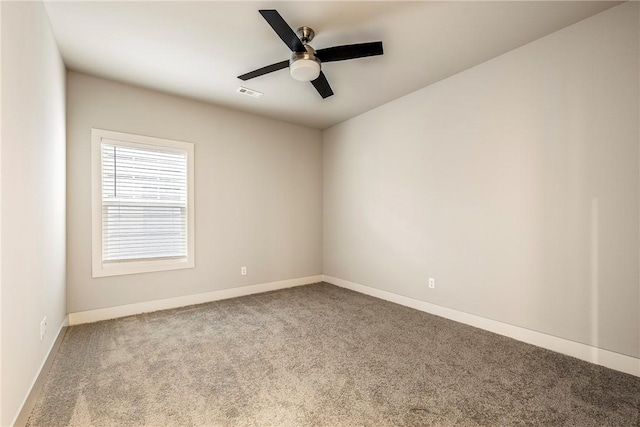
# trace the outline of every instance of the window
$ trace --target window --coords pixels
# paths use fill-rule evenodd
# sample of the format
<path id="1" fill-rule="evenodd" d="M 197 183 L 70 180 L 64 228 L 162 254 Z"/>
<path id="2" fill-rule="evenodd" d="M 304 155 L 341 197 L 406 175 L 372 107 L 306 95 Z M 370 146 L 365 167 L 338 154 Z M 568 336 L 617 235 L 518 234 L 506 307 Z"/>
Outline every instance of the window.
<path id="1" fill-rule="evenodd" d="M 194 267 L 193 144 L 189 143 L 96 129 L 92 129 L 92 197 L 93 201 L 92 222 L 92 276 L 98 277 Z"/>

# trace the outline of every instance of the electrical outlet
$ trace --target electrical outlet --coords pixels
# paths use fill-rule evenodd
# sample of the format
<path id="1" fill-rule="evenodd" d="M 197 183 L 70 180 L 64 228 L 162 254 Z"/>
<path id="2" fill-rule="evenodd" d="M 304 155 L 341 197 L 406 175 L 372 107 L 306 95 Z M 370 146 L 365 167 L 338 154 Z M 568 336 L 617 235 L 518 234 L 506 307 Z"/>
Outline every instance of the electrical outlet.
<path id="1" fill-rule="evenodd" d="M 241 269 L 241 275 L 245 276 L 246 274 L 247 276 L 247 268 L 246 266 L 242 266 Z"/>
<path id="2" fill-rule="evenodd" d="M 430 289 L 434 289 L 435 287 L 435 278 L 429 278 L 428 281 L 428 285 Z"/>
<path id="3" fill-rule="evenodd" d="M 42 321 L 40 323 L 40 340 L 44 340 L 43 339 L 46 334 L 47 326 L 47 320 L 45 316 Z"/>

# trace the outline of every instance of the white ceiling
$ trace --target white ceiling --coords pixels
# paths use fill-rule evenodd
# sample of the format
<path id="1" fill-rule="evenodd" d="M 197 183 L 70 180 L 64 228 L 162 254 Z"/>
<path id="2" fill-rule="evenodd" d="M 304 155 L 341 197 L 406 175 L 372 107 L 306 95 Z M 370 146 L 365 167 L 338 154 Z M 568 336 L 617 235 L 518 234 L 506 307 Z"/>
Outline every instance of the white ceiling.
<path id="1" fill-rule="evenodd" d="M 350 2 L 326 1 L 253 2 L 237 1 L 109 2 L 97 1 L 47 2 L 46 6 L 65 64 L 70 69 L 308 126 L 323 129 L 490 59 L 618 4 L 605 1 L 542 1 L 400 2 L 396 1 Z M 294 81 L 286 69 L 243 82 L 236 76 L 288 58 L 290 51 L 257 11 L 276 8 L 293 29 L 306 24 L 315 30 L 317 36 L 310 44 L 317 49 L 338 45 L 383 40 L 385 54 L 381 56 L 323 64 L 323 70 L 336 95 L 323 100 L 310 83 Z M 262 99 L 255 99 L 235 92 L 240 85 L 263 92 Z"/>

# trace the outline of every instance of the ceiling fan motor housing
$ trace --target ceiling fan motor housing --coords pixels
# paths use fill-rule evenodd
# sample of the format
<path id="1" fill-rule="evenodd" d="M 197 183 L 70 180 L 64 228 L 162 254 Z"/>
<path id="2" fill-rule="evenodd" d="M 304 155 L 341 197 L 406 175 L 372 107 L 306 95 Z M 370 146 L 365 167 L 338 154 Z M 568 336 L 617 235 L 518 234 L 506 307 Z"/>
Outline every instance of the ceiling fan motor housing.
<path id="1" fill-rule="evenodd" d="M 289 65 L 291 76 L 295 79 L 301 81 L 312 81 L 319 77 L 321 69 L 321 62 L 315 55 L 315 50 L 309 45 L 305 44 L 306 52 L 301 53 L 297 52 L 293 52 L 290 59 Z"/>

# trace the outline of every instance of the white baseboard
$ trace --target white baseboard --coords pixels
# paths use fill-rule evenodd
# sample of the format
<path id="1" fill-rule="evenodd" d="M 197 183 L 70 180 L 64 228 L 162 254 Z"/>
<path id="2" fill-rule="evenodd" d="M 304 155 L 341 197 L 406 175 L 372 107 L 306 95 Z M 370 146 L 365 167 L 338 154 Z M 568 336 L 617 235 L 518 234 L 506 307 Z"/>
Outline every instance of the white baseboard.
<path id="1" fill-rule="evenodd" d="M 322 282 L 322 275 L 317 275 L 279 281 L 246 286 L 190 295 L 118 306 L 73 313 L 69 313 L 69 325 L 75 325 L 122 317 L 144 313 L 187 306 L 243 296 L 314 283 Z"/>
<path id="2" fill-rule="evenodd" d="M 68 325 L 68 316 L 65 316 L 49 349 L 28 389 L 27 393 L 20 404 L 18 412 L 15 415 L 10 425 L 16 427 L 21 427 L 25 425 L 43 384 L 47 373 L 51 366 L 55 355 L 64 335 L 64 330 Z"/>
<path id="3" fill-rule="evenodd" d="M 554 336 L 486 318 L 433 304 L 423 301 L 330 276 L 324 275 L 322 280 L 328 283 L 425 312 L 479 328 L 570 356 L 619 371 L 640 377 L 640 359 Z"/>

